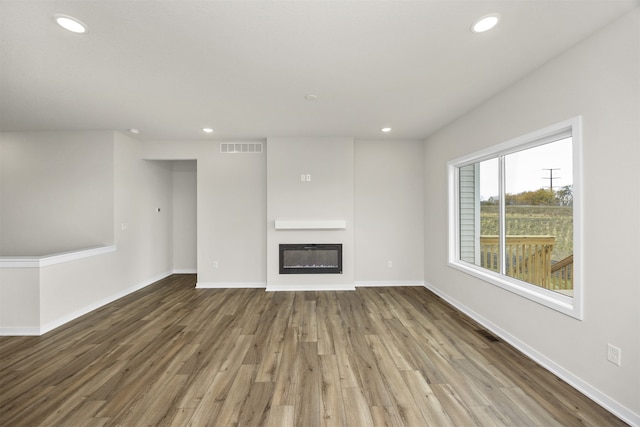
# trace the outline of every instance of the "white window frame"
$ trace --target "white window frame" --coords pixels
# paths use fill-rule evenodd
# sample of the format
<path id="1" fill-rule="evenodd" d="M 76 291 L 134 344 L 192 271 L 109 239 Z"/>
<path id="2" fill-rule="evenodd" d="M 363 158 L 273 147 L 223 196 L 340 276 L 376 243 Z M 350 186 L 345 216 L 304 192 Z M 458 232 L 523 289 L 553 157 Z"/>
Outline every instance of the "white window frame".
<path id="1" fill-rule="evenodd" d="M 448 254 L 448 265 L 456 269 L 540 304 L 580 320 L 583 320 L 583 292 L 584 284 L 582 270 L 582 209 L 582 118 L 579 116 L 461 157 L 447 162 L 448 180 L 448 227 L 449 231 Z M 464 166 L 542 145 L 559 139 L 563 134 L 570 134 L 572 138 L 573 170 L 573 250 L 574 258 L 573 281 L 573 297 L 556 292 L 495 272 L 460 259 L 460 219 L 459 186 L 459 168 Z M 500 232 L 500 238 L 504 240 L 504 228 Z M 503 212 L 504 201 L 501 197 L 500 205 Z M 500 182 L 502 188 L 505 183 Z"/>

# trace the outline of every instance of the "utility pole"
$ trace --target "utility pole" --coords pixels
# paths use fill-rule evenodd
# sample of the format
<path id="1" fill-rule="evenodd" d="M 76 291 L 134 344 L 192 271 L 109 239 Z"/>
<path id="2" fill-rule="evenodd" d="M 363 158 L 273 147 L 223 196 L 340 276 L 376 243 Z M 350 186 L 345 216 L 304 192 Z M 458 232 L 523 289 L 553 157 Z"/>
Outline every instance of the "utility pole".
<path id="1" fill-rule="evenodd" d="M 543 168 L 542 170 L 550 171 L 549 172 L 549 176 L 547 177 L 542 177 L 542 179 L 546 179 L 550 181 L 549 186 L 550 189 L 553 193 L 553 182 L 554 178 L 556 179 L 560 179 L 561 177 L 554 177 L 553 171 L 561 170 L 558 168 Z"/>

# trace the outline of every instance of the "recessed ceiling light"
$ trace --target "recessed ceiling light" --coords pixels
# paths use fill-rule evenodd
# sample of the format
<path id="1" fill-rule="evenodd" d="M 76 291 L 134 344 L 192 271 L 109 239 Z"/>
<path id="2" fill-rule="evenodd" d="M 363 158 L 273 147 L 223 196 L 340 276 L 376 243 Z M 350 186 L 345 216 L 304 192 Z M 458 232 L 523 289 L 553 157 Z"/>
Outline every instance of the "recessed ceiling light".
<path id="1" fill-rule="evenodd" d="M 136 135 L 140 133 L 139 129 L 135 128 L 131 128 L 130 130 L 129 128 L 129 132 Z"/>
<path id="2" fill-rule="evenodd" d="M 206 128 L 202 128 L 202 131 L 206 133 L 212 133 L 215 131 L 211 128 L 205 127 Z"/>
<path id="3" fill-rule="evenodd" d="M 486 15 L 478 19 L 473 25 L 471 29 L 473 33 L 481 33 L 490 30 L 496 26 L 500 19 L 500 14 L 494 13 L 492 14 Z"/>
<path id="4" fill-rule="evenodd" d="M 391 131 L 392 129 L 389 127 L 385 127 L 381 129 L 381 131 L 387 133 Z"/>
<path id="5" fill-rule="evenodd" d="M 318 98 L 318 96 L 314 94 L 308 94 L 303 98 L 308 101 L 316 101 Z"/>
<path id="6" fill-rule="evenodd" d="M 54 18 L 57 24 L 63 28 L 74 33 L 83 34 L 87 32 L 87 26 L 79 20 L 70 16 L 61 14 L 55 14 Z"/>

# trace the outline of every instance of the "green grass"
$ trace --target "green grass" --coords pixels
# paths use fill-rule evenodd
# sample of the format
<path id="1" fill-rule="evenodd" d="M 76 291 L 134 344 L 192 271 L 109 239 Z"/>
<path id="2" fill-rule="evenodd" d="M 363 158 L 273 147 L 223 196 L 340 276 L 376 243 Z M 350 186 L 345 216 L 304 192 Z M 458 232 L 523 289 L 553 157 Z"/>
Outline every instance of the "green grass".
<path id="1" fill-rule="evenodd" d="M 507 235 L 548 235 L 555 236 L 556 241 L 552 255 L 552 261 L 559 261 L 573 253 L 573 208 L 561 206 L 507 206 L 507 216 L 506 227 Z M 498 235 L 498 205 L 481 205 L 481 235 Z"/>

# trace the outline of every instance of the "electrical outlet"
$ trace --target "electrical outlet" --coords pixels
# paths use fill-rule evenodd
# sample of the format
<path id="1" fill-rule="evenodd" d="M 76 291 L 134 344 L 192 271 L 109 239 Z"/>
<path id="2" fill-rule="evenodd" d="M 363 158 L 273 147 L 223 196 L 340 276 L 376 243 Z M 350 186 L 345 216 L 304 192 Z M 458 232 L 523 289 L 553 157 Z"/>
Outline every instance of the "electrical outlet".
<path id="1" fill-rule="evenodd" d="M 608 344 L 607 359 L 609 361 L 614 364 L 618 366 L 621 366 L 621 349 L 610 344 Z"/>
<path id="2" fill-rule="evenodd" d="M 387 262 L 388 268 L 392 268 L 393 266 L 393 262 L 390 260 Z"/>
<path id="3" fill-rule="evenodd" d="M 217 261 L 213 261 L 213 268 L 215 269 L 219 268 L 219 262 Z"/>

